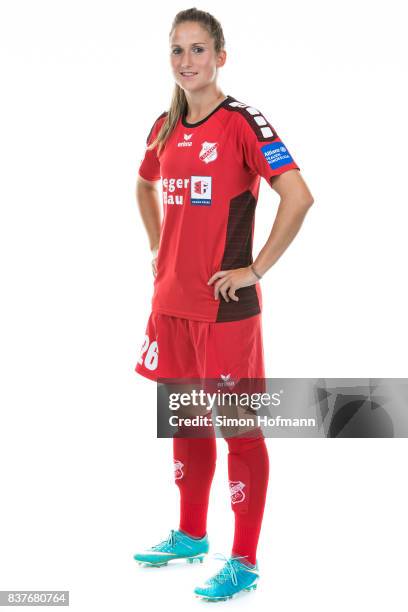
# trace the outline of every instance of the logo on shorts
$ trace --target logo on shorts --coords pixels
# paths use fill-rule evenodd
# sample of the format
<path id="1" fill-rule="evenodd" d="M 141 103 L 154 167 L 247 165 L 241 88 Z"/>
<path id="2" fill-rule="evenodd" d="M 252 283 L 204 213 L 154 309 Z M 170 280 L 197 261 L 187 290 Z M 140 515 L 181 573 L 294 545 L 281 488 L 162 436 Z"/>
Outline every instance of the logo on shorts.
<path id="1" fill-rule="evenodd" d="M 231 379 L 231 373 L 228 374 L 220 374 L 220 377 L 222 382 L 219 382 L 217 386 L 220 387 L 232 387 L 236 384 L 237 380 Z"/>
<path id="2" fill-rule="evenodd" d="M 181 479 L 182 478 L 184 474 L 182 469 L 184 466 L 184 464 L 180 461 L 176 459 L 174 459 L 174 474 L 175 480 Z"/>
<path id="3" fill-rule="evenodd" d="M 199 156 L 200 160 L 208 164 L 208 163 L 217 159 L 217 143 L 203 142 L 202 144 L 202 148 L 199 154 Z"/>
<path id="4" fill-rule="evenodd" d="M 243 490 L 246 485 L 241 481 L 229 481 L 229 485 L 232 505 L 233 504 L 240 503 L 244 501 L 245 497 L 245 494 Z"/>

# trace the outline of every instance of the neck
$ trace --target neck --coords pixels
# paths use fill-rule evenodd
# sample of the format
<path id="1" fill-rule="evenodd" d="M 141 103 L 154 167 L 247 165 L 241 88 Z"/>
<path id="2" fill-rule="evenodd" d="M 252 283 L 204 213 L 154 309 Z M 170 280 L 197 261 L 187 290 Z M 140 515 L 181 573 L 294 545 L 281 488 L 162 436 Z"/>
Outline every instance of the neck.
<path id="1" fill-rule="evenodd" d="M 221 103 L 227 96 L 219 89 L 213 89 L 207 92 L 200 91 L 194 92 L 185 92 L 188 106 L 186 117 L 186 121 L 193 123 L 198 121 L 205 117 Z"/>

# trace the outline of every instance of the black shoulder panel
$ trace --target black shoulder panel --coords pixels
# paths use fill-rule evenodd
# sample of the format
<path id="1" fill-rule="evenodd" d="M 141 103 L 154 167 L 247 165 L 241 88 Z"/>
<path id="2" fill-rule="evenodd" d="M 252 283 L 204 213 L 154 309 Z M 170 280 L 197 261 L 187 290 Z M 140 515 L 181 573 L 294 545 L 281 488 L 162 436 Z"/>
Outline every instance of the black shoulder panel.
<path id="1" fill-rule="evenodd" d="M 259 110 L 244 103 L 238 101 L 234 98 L 231 97 L 225 105 L 225 109 L 230 111 L 239 113 L 244 118 L 251 128 L 259 141 L 271 142 L 277 138 L 277 134 L 272 126 L 262 114 Z"/>

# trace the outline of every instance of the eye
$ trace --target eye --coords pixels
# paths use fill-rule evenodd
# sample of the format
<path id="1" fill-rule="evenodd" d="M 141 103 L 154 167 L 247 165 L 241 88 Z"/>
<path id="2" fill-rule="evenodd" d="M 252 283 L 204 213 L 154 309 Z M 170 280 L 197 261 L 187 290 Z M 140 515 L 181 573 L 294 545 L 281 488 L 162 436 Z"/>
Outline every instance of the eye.
<path id="1" fill-rule="evenodd" d="M 198 54 L 204 52 L 205 49 L 201 47 L 193 47 L 192 50 Z M 174 54 L 179 54 L 181 50 L 182 49 L 175 47 L 177 48 L 173 48 L 171 53 Z"/>

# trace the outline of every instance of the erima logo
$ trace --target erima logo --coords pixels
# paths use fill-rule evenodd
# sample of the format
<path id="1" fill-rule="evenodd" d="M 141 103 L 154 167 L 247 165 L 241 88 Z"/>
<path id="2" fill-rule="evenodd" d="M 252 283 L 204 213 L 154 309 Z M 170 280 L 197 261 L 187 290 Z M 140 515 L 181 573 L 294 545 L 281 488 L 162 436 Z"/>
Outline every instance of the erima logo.
<path id="1" fill-rule="evenodd" d="M 232 387 L 236 384 L 236 380 L 231 379 L 231 375 L 230 373 L 228 374 L 220 374 L 220 379 L 221 377 L 222 382 L 219 382 L 217 386 L 220 387 Z"/>
<path id="2" fill-rule="evenodd" d="M 245 497 L 245 494 L 243 490 L 246 485 L 241 481 L 229 481 L 229 483 L 231 499 L 232 504 L 240 503 L 244 501 Z"/>
<path id="3" fill-rule="evenodd" d="M 202 148 L 199 154 L 199 156 L 200 160 L 208 164 L 208 163 L 217 159 L 217 143 L 203 142 L 202 144 Z"/>
<path id="4" fill-rule="evenodd" d="M 193 143 L 189 141 L 192 137 L 193 133 L 189 134 L 185 134 L 183 135 L 184 139 L 184 141 L 178 142 L 177 145 L 179 147 L 189 147 L 193 146 Z"/>

